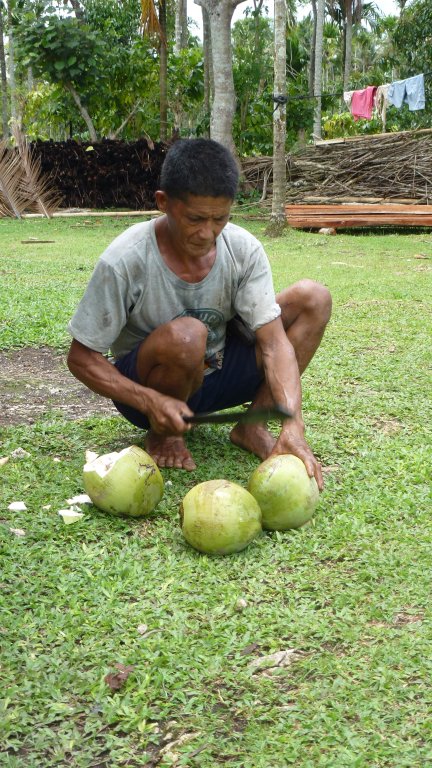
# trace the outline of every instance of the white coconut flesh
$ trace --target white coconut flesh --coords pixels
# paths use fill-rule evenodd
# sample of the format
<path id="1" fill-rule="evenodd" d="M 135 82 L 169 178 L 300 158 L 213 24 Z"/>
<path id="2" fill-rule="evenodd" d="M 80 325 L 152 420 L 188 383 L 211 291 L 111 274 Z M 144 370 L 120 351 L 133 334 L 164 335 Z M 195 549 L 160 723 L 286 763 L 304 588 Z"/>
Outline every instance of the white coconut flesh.
<path id="1" fill-rule="evenodd" d="M 84 465 L 83 474 L 84 486 L 86 491 L 94 504 L 102 510 L 114 514 L 132 516 L 141 516 L 149 514 L 156 506 L 162 497 L 164 487 L 162 475 L 153 459 L 143 450 L 137 446 L 131 446 L 120 451 L 98 456 Z"/>

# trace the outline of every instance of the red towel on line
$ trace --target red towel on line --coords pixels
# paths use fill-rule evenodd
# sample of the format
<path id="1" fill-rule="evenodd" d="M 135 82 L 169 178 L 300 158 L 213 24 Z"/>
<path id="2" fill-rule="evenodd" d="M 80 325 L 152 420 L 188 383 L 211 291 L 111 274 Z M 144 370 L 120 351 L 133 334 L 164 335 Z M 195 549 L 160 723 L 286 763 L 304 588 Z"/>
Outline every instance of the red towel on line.
<path id="1" fill-rule="evenodd" d="M 355 120 L 362 118 L 371 120 L 372 114 L 374 96 L 378 87 L 375 86 L 369 86 L 362 90 L 354 91 L 351 102 L 351 112 Z"/>

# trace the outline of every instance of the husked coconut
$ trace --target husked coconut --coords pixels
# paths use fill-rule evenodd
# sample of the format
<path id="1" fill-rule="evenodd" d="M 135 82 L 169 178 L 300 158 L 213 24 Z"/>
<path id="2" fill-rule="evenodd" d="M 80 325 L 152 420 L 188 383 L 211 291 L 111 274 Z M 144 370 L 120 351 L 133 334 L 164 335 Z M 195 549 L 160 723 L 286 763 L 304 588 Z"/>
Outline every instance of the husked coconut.
<path id="1" fill-rule="evenodd" d="M 294 528 L 299 528 L 312 518 L 319 499 L 319 491 L 317 483 L 314 477 L 309 477 L 305 465 L 296 455 L 285 454 L 268 458 L 258 466 L 252 474 L 247 488 L 257 501 L 262 511 L 262 524 L 265 529 L 281 531 Z"/>
<path id="2" fill-rule="evenodd" d="M 158 467 L 150 455 L 138 446 L 131 446 L 120 451 L 94 457 L 84 465 L 83 474 L 84 487 L 93 504 L 102 510 L 111 514 L 138 517 L 148 515 L 156 506 L 162 498 L 164 487 L 163 479 Z"/>
<path id="3" fill-rule="evenodd" d="M 187 493 L 180 506 L 180 521 L 183 534 L 188 543 L 200 552 L 212 555 L 224 555 L 242 551 L 261 531 L 261 513 L 258 503 L 246 489 L 230 481 L 222 479 L 217 479 L 199 483 Z"/>

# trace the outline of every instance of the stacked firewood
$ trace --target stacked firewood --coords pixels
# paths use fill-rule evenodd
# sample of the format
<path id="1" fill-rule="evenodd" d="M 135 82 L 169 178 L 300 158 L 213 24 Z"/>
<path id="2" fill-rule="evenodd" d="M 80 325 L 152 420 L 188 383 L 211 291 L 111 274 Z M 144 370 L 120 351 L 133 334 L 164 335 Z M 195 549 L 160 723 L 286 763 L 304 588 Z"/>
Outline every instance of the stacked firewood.
<path id="1" fill-rule="evenodd" d="M 150 210 L 155 207 L 154 193 L 157 188 L 161 166 L 167 150 L 166 143 L 153 143 L 144 139 L 133 142 L 126 142 L 114 140 L 103 140 L 97 143 L 79 143 L 75 141 L 57 142 L 36 142 L 32 144 L 32 151 L 40 162 L 42 171 L 50 178 L 62 198 L 62 207 L 71 208 L 84 208 Z"/>
<path id="2" fill-rule="evenodd" d="M 427 204 L 432 203 L 432 130 L 417 131 L 347 139 L 304 147 L 286 156 L 287 170 L 287 184 L 286 201 L 304 203 L 358 201 L 378 202 L 383 200 Z M 249 187 L 253 186 L 261 192 L 263 200 L 269 199 L 272 189 L 272 157 L 247 158 L 243 163 L 243 172 Z"/>

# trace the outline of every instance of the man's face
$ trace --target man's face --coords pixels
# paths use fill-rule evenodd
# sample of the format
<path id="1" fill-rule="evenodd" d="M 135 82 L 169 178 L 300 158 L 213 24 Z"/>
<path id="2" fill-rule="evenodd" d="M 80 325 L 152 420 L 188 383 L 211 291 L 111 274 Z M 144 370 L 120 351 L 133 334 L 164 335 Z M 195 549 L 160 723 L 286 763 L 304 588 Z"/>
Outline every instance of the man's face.
<path id="1" fill-rule="evenodd" d="M 180 252 L 192 258 L 199 258 L 205 256 L 212 248 L 217 237 L 229 220 L 232 203 L 231 199 L 224 197 L 198 196 L 188 195 L 185 201 L 168 197 L 163 191 L 157 191 L 156 198 L 159 210 L 166 214 L 169 231 L 172 242 L 178 248 Z"/>

